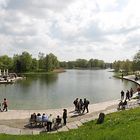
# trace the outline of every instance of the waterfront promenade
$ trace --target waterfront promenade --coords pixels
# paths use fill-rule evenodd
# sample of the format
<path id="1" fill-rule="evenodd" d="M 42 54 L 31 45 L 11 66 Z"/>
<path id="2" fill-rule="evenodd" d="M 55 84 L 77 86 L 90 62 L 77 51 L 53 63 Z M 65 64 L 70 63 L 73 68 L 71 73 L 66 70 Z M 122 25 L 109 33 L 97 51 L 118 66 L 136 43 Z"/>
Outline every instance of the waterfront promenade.
<path id="1" fill-rule="evenodd" d="M 31 129 L 23 127 L 29 123 L 29 119 L 32 113 L 42 113 L 40 114 L 46 113 L 47 115 L 52 114 L 55 119 L 57 115 L 58 115 L 62 116 L 63 110 L 63 108 L 59 109 L 55 109 L 39 110 L 10 110 L 7 112 L 0 112 L 0 133 L 11 134 L 17 135 L 28 134 L 39 134 L 45 128 L 37 128 Z M 62 127 L 63 128 L 58 129 L 58 131 L 67 131 L 71 129 L 75 129 L 82 125 L 84 123 L 91 120 L 96 120 L 94 119 L 98 118 L 99 113 L 102 112 L 106 114 L 107 114 L 118 111 L 117 110 L 117 106 L 120 101 L 119 99 L 117 100 L 110 101 L 99 103 L 89 105 L 89 110 L 90 112 L 86 114 L 80 116 L 74 113 L 74 106 L 72 107 L 66 108 L 68 111 L 68 121 L 67 125 Z M 124 79 L 129 80 L 135 82 L 137 82 L 137 84 L 140 84 L 140 81 L 133 81 L 134 76 L 126 76 L 128 77 L 124 77 Z M 132 100 L 131 102 L 136 102 Z M 118 92 L 117 94 L 119 94 Z"/>
<path id="2" fill-rule="evenodd" d="M 63 109 L 50 109 L 46 110 L 10 110 L 7 112 L 1 112 L 0 115 L 0 133 L 13 134 L 23 134 L 21 133 L 30 134 L 37 134 L 43 130 L 44 129 L 38 128 L 40 129 L 28 129 L 24 128 L 24 125 L 27 125 L 29 121 L 30 115 L 35 112 L 38 113 L 38 112 L 42 114 L 44 113 L 48 114 L 46 115 L 52 114 L 55 119 L 57 115 L 63 116 L 62 115 Z M 117 111 L 117 105 L 119 101 L 117 100 L 112 100 L 114 101 L 109 101 L 95 104 L 89 105 L 89 108 L 90 112 L 86 114 L 82 115 L 78 116 L 80 115 L 74 113 L 74 107 L 65 108 L 68 110 L 68 121 L 67 125 L 59 129 L 58 131 L 68 131 L 69 129 L 73 129 L 77 128 L 84 123 L 88 121 L 93 120 L 97 118 L 99 113 L 102 112 L 106 113 L 105 114 Z"/>

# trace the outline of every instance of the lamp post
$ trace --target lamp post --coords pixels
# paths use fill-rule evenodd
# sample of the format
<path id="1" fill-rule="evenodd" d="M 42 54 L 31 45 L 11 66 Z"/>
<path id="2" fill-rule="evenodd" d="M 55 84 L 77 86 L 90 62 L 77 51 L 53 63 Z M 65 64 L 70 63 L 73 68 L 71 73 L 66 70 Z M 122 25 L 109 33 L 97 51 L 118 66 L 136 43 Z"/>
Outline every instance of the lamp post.
<path id="1" fill-rule="evenodd" d="M 8 68 L 6 71 L 6 76 L 8 76 Z"/>
<path id="2" fill-rule="evenodd" d="M 4 68 L 3 75 L 4 77 L 5 75 L 5 70 Z"/>

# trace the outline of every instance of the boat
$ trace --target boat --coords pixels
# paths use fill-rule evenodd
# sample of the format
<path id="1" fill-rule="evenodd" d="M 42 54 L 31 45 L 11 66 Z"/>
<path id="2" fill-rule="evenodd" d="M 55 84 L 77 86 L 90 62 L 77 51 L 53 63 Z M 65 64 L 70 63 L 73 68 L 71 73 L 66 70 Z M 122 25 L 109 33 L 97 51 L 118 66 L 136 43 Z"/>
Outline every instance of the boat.
<path id="1" fill-rule="evenodd" d="M 11 80 L 12 81 L 8 81 L 2 80 L 1 82 L 0 80 L 0 84 L 13 84 L 15 82 Z"/>

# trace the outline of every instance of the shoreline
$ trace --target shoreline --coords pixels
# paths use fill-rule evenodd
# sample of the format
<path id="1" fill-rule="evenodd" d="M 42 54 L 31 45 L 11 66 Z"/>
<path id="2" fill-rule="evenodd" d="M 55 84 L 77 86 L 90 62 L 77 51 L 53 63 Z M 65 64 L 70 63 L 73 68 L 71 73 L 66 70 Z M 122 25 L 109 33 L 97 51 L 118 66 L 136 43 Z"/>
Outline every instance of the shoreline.
<path id="1" fill-rule="evenodd" d="M 20 133 L 26 129 L 27 132 L 24 134 L 29 134 L 30 131 L 30 134 L 39 134 L 42 129 L 28 129 L 23 126 L 27 125 L 29 123 L 29 119 L 32 113 L 39 113 L 44 114 L 42 113 L 48 114 L 46 115 L 52 114 L 55 119 L 58 114 L 62 118 L 63 108 L 58 108 L 60 109 L 55 109 L 37 110 L 10 110 L 7 112 L 0 112 L 0 133 L 2 132 L 6 134 L 16 134 L 18 135 L 22 134 Z M 85 113 L 84 115 L 76 115 L 74 112 L 74 106 L 72 107 L 68 107 L 66 108 L 68 112 L 68 126 L 72 129 L 78 128 L 78 124 L 77 126 L 76 123 L 80 123 L 81 126 L 84 122 L 86 122 L 92 120 L 96 120 L 94 119 L 98 118 L 99 113 L 104 112 L 102 113 L 108 114 L 113 112 L 117 112 L 117 108 L 118 104 L 120 101 L 120 99 L 115 99 L 117 100 L 112 100 L 98 103 L 92 104 L 89 105 L 89 113 Z M 123 79 L 135 82 L 139 85 L 140 85 L 140 81 L 134 81 L 133 78 L 135 78 L 131 75 L 132 76 L 125 76 Z M 62 127 L 62 132 L 63 131 L 67 131 L 69 130 L 64 127 Z M 18 130 L 18 134 L 17 134 L 17 130 Z M 136 91 L 135 96 L 137 93 Z M 63 130 L 64 128 L 66 129 L 64 130 Z M 61 132 L 61 129 L 60 130 Z M 10 131 L 7 131 L 8 130 Z M 12 133 L 11 132 L 12 130 Z"/>
<path id="2" fill-rule="evenodd" d="M 127 76 L 124 76 L 123 79 L 126 80 L 133 82 L 139 85 L 140 87 L 140 80 L 135 81 L 137 80 L 135 80 L 135 75 L 131 75 Z"/>
<path id="3" fill-rule="evenodd" d="M 0 133 L 10 134 L 14 135 L 31 134 L 40 134 L 40 132 L 44 131 L 44 128 L 26 128 L 25 126 L 29 124 L 29 119 L 31 114 L 35 112 L 36 113 L 42 113 L 40 114 L 46 113 L 47 115 L 52 114 L 55 119 L 59 114 L 61 118 L 62 117 L 63 109 L 51 109 L 47 110 L 39 110 L 41 111 L 35 110 L 30 111 L 28 110 L 10 110 L 7 112 L 0 112 Z M 118 100 L 112 100 L 114 101 L 110 101 L 94 104 L 89 105 L 89 113 L 84 113 L 83 115 L 79 115 L 74 113 L 74 107 L 72 107 L 66 108 L 68 112 L 67 125 L 62 127 L 63 128 L 58 129 L 58 132 L 65 131 L 67 131 L 71 129 L 76 129 L 80 126 L 86 122 L 97 119 L 99 114 L 100 113 L 102 112 L 106 114 L 107 114 L 118 111 L 117 110 Z M 55 132 L 57 132 L 56 130 Z"/>
<path id="4" fill-rule="evenodd" d="M 64 108 L 60 108 L 58 109 L 53 109 L 37 110 L 9 110 L 6 112 L 0 112 L 0 120 L 5 120 L 20 119 L 25 119 L 30 118 L 30 115 L 35 112 L 36 113 L 42 113 L 40 114 L 46 113 L 47 115 L 52 114 L 55 118 L 58 115 L 62 116 L 63 110 Z M 89 114 L 103 110 L 105 110 L 111 106 L 113 106 L 117 104 L 118 104 L 119 100 L 119 99 L 115 100 L 112 100 L 104 102 L 103 102 L 92 104 L 89 105 L 89 111 L 88 115 Z M 67 108 L 68 113 L 68 117 L 71 117 L 73 115 L 74 107 L 73 105 L 73 107 L 69 107 L 65 108 L 66 110 Z"/>
<path id="5" fill-rule="evenodd" d="M 66 72 L 66 69 L 56 69 L 54 70 L 49 72 L 45 71 L 42 71 L 30 72 L 21 73 L 21 74 L 26 75 L 30 75 L 43 74 L 48 74 L 46 75 L 52 74 L 56 74 Z"/>

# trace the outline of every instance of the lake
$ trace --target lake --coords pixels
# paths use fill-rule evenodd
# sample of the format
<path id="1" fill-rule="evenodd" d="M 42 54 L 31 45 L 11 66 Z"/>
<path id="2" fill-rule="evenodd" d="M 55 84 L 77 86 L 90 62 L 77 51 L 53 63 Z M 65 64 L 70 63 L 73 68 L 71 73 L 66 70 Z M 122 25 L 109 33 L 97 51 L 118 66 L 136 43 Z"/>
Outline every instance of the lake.
<path id="1" fill-rule="evenodd" d="M 78 97 L 79 98 L 84 99 L 82 98 L 87 98 L 90 102 L 91 103 L 96 103 L 120 98 L 120 91 L 123 89 L 126 93 L 126 90 L 131 88 L 131 87 L 135 89 L 137 85 L 134 83 L 127 81 L 119 79 L 113 77 L 113 72 L 109 72 L 109 70 L 67 70 L 66 72 L 62 73 L 49 75 L 45 74 L 31 75 L 27 75 L 27 79 L 18 81 L 17 82 L 11 85 L 0 85 L 0 101 L 2 101 L 4 97 L 8 99 L 9 108 L 12 109 L 37 109 L 62 108 L 66 107 L 73 106 L 73 100 Z"/>

